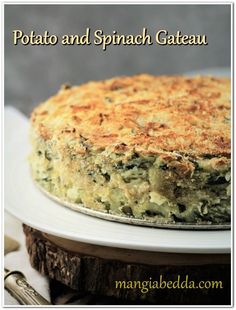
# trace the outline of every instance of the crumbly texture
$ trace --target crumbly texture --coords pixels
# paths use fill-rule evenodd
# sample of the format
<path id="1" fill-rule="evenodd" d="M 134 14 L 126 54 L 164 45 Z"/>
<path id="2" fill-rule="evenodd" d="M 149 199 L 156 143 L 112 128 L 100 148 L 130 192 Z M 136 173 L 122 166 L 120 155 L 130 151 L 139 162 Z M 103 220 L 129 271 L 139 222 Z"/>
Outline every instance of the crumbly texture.
<path id="1" fill-rule="evenodd" d="M 224 223 L 230 221 L 230 156 L 231 152 L 230 133 L 230 80 L 225 78 L 205 77 L 190 78 L 177 76 L 165 76 L 157 77 L 143 74 L 137 76 L 116 78 L 104 81 L 92 82 L 76 87 L 64 87 L 54 96 L 40 105 L 33 111 L 31 119 L 31 139 L 33 148 L 30 158 L 33 178 L 45 189 L 52 194 L 66 201 L 77 203 L 83 203 L 85 207 L 114 214 L 138 218 L 153 222 L 168 223 L 182 222 L 189 223 Z"/>

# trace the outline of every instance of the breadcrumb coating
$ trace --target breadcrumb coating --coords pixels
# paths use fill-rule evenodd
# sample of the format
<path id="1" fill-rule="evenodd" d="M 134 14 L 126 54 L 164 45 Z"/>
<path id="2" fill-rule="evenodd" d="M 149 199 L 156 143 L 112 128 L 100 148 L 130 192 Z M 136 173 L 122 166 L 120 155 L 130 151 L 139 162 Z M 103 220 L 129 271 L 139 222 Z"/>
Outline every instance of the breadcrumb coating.
<path id="1" fill-rule="evenodd" d="M 70 140 L 81 140 L 81 136 L 86 143 L 77 145 L 76 150 L 80 155 L 92 149 L 94 151 L 108 148 L 117 152 L 125 152 L 131 149 L 139 153 L 150 154 L 157 154 L 176 151 L 194 156 L 215 155 L 230 156 L 230 80 L 226 78 L 219 78 L 207 76 L 190 77 L 176 76 L 162 76 L 158 77 L 145 74 L 128 77 L 119 77 L 103 81 L 95 81 L 74 87 L 63 87 L 57 94 L 38 106 L 33 112 L 31 118 L 33 127 L 44 140 L 57 138 L 59 143 Z"/>

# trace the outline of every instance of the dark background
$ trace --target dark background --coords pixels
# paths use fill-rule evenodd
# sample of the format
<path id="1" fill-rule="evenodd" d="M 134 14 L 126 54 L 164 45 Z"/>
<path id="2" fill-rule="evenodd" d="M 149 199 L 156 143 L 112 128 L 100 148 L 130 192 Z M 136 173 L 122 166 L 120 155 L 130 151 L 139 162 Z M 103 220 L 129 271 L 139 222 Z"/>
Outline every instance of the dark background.
<path id="1" fill-rule="evenodd" d="M 35 105 L 53 95 L 63 83 L 79 84 L 91 80 L 103 79 L 119 75 L 130 75 L 143 72 L 155 74 L 179 74 L 209 68 L 230 68 L 230 5 L 5 5 L 5 104 L 14 106 L 29 115 Z M 105 33 L 110 34 L 114 30 L 122 34 L 139 34 L 145 26 L 153 37 L 158 30 L 165 29 L 171 34 L 175 34 L 179 30 L 185 34 L 205 34 L 208 38 L 208 46 L 159 46 L 155 44 L 148 46 L 109 46 L 106 52 L 102 51 L 101 47 L 92 45 L 88 46 L 62 46 L 58 44 L 54 46 L 13 46 L 12 31 L 17 28 L 28 34 L 32 29 L 38 34 L 43 34 L 47 29 L 52 34 L 58 35 L 84 33 L 86 27 L 90 27 L 92 32 L 97 29 L 103 29 Z"/>

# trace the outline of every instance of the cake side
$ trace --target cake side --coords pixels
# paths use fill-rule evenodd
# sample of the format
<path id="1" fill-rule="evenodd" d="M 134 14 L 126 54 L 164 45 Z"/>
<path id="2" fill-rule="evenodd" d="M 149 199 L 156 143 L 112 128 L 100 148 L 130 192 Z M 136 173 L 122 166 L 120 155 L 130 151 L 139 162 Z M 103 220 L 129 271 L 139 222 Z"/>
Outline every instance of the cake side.
<path id="1" fill-rule="evenodd" d="M 146 75 L 139 76 L 120 78 L 99 82 L 93 82 L 77 87 L 61 90 L 58 94 L 36 108 L 31 117 L 32 124 L 31 131 L 32 151 L 30 160 L 33 178 L 47 191 L 63 200 L 75 203 L 83 203 L 85 207 L 104 212 L 165 223 L 183 222 L 188 223 L 224 223 L 230 220 L 230 80 L 208 77 L 187 78 L 181 77 L 154 77 Z"/>

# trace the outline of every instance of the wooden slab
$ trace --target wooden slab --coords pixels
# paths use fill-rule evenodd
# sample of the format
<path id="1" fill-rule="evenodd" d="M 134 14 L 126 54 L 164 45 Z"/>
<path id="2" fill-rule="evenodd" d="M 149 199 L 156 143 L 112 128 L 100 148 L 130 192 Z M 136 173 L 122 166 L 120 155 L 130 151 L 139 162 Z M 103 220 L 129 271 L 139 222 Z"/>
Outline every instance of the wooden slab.
<path id="1" fill-rule="evenodd" d="M 38 231 L 28 226 L 23 225 L 24 232 L 26 236 L 26 244 L 30 259 L 31 265 L 40 272 L 60 282 L 81 293 L 85 292 L 90 294 L 107 296 L 129 301 L 141 301 L 148 304 L 170 304 L 168 305 L 186 304 L 199 305 L 204 304 L 208 305 L 213 304 L 230 304 L 230 255 L 226 254 L 183 254 L 151 252 L 116 248 L 95 245 L 64 239 Z M 144 281 L 160 281 L 161 276 L 163 280 L 170 281 L 176 281 L 179 277 L 183 282 L 188 276 L 188 281 L 195 281 L 196 284 L 200 281 L 222 281 L 223 289 L 199 289 L 193 290 L 187 288 L 181 289 L 151 289 L 146 293 L 142 293 L 139 287 L 132 289 L 116 288 L 116 281 L 140 281 L 141 285 Z"/>

